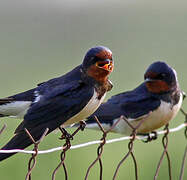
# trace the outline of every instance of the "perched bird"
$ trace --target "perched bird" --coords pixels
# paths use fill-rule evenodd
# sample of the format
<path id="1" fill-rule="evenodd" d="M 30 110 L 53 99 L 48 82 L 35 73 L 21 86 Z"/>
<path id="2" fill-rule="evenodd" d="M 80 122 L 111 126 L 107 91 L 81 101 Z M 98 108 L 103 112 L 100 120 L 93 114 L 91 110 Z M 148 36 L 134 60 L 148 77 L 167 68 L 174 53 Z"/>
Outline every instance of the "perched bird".
<path id="1" fill-rule="evenodd" d="M 135 127 L 142 119 L 148 115 L 147 119 L 142 123 L 137 132 L 140 134 L 147 134 L 167 124 L 170 120 L 174 118 L 181 107 L 183 94 L 179 87 L 176 71 L 165 63 L 166 62 L 155 62 L 149 66 L 144 75 L 144 82 L 132 91 L 128 91 L 114 96 L 100 106 L 94 114 L 87 118 L 86 124 L 86 128 L 96 129 L 100 130 L 95 120 L 94 116 L 98 116 L 97 117 L 105 129 L 108 130 L 122 115 Z M 129 135 L 132 133 L 132 129 L 125 121 L 121 119 L 117 125 L 111 130 L 114 132 Z"/>
<path id="2" fill-rule="evenodd" d="M 89 49 L 84 58 L 83 63 L 71 71 L 61 77 L 55 78 L 40 84 L 35 88 L 25 92 L 8 97 L 9 98 L 0 99 L 0 117 L 11 116 L 25 119 L 22 122 L 17 128 L 15 132 L 15 136 L 2 148 L 3 150 L 14 149 L 23 149 L 32 144 L 32 142 L 26 133 L 25 128 L 28 130 L 35 140 L 39 139 L 47 128 L 49 128 L 48 134 L 62 125 L 66 125 L 78 122 L 92 114 L 100 105 L 104 99 L 106 92 L 112 89 L 112 85 L 107 76 L 113 71 L 113 64 L 112 53 L 107 47 L 99 46 Z M 0 162 L 13 154 L 0 153 Z"/>

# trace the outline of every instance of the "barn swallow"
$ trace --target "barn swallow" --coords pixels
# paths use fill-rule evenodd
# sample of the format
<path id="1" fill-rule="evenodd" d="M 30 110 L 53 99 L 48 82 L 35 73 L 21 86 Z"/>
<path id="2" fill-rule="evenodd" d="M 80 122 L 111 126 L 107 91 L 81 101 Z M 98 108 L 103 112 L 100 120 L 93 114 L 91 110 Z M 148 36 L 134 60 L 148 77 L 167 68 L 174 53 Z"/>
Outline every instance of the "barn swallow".
<path id="1" fill-rule="evenodd" d="M 0 117 L 12 116 L 24 119 L 15 131 L 15 136 L 2 148 L 3 150 L 14 149 L 24 149 L 33 143 L 25 131 L 25 127 L 37 142 L 47 128 L 49 129 L 48 134 L 62 125 L 68 125 L 81 120 L 92 114 L 100 105 L 104 99 L 106 92 L 112 89 L 112 83 L 108 79 L 109 74 L 113 71 L 114 63 L 113 65 L 112 53 L 107 47 L 99 46 L 89 49 L 84 58 L 83 63 L 71 71 L 61 77 L 55 78 L 40 84 L 35 88 L 25 92 L 8 97 L 9 98 L 0 99 Z M 13 154 L 0 153 L 0 162 Z"/>
<path id="2" fill-rule="evenodd" d="M 120 122 L 112 129 L 113 132 L 128 135 L 132 134 L 132 129 L 122 118 L 120 121 L 119 119 L 122 115 L 135 127 L 137 126 L 140 121 L 147 116 L 146 120 L 145 120 L 137 130 L 137 134 L 147 134 L 165 125 L 172 119 L 175 117 L 181 106 L 183 97 L 183 92 L 180 90 L 178 81 L 176 71 L 165 63 L 166 62 L 155 62 L 149 66 L 144 75 L 144 82 L 134 89 L 134 90 L 121 93 L 112 97 L 106 102 L 101 105 L 91 116 L 87 118 L 86 124 L 86 128 L 95 129 L 100 130 L 95 120 L 94 116 L 96 116 L 107 131 L 115 122 L 119 120 Z"/>

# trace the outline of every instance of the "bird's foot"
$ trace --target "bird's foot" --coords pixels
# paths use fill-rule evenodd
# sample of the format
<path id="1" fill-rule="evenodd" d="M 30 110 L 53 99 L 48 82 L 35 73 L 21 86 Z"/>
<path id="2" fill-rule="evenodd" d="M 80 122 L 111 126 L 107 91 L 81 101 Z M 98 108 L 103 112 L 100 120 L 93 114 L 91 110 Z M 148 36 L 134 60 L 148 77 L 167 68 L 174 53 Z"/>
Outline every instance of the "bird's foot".
<path id="1" fill-rule="evenodd" d="M 143 134 L 139 134 L 142 135 L 147 136 L 147 139 L 145 140 L 141 140 L 145 143 L 147 143 L 157 139 L 158 137 L 158 135 L 156 131 L 152 131 L 151 133 Z"/>
<path id="2" fill-rule="evenodd" d="M 63 140 L 65 139 L 69 141 L 72 140 L 73 140 L 73 136 L 64 129 L 66 128 L 60 128 L 62 127 L 59 128 L 62 133 L 61 137 L 58 139 Z"/>

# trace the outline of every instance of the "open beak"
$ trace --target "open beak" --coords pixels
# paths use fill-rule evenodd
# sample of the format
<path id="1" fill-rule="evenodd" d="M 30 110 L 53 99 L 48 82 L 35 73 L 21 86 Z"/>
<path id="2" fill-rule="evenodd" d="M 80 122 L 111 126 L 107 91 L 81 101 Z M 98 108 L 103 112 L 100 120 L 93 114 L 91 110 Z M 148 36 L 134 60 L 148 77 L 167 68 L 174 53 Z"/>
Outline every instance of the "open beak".
<path id="1" fill-rule="evenodd" d="M 96 66 L 105 70 L 112 72 L 113 70 L 114 65 L 112 60 L 108 59 L 107 59 L 103 61 L 100 61 L 96 62 Z"/>

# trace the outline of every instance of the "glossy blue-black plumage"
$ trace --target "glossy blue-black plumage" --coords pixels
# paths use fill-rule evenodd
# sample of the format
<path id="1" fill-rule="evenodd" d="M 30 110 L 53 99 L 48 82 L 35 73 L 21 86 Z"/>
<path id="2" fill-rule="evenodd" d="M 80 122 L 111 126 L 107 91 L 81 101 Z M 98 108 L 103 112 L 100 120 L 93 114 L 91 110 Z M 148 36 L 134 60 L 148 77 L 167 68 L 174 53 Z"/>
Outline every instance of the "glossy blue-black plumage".
<path id="1" fill-rule="evenodd" d="M 38 140 L 44 132 L 46 128 L 49 128 L 48 134 L 55 129 L 65 122 L 70 118 L 82 110 L 86 105 L 93 95 L 94 91 L 94 87 L 89 84 L 82 81 L 81 76 L 81 66 L 79 66 L 73 70 L 65 75 L 61 77 L 53 79 L 39 85 L 35 90 L 35 94 L 42 96 L 38 100 L 38 102 L 33 101 L 29 109 L 24 118 L 24 121 L 20 124 L 16 130 L 16 135 L 1 149 L 11 149 L 24 148 L 32 144 L 31 140 L 25 132 L 23 128 L 27 128 L 35 140 Z M 26 95 L 31 92 L 26 92 L 25 94 L 23 93 L 13 96 L 11 96 L 18 100 L 21 97 L 23 97 L 22 101 L 26 99 Z M 14 154 L 0 154 L 0 161 L 6 158 Z"/>
<path id="2" fill-rule="evenodd" d="M 86 122 L 87 124 L 96 122 L 95 121 L 94 116 L 97 116 L 100 122 L 103 123 L 107 123 L 112 124 L 114 119 L 116 119 L 123 115 L 127 118 L 130 118 L 135 119 L 147 114 L 151 111 L 152 111 L 158 108 L 161 102 L 160 103 L 160 98 L 158 98 L 152 94 L 148 92 L 147 87 L 146 89 L 145 82 L 138 87 L 134 90 L 118 94 L 109 99 L 107 102 L 102 104 L 94 114 L 90 116 Z"/>
<path id="3" fill-rule="evenodd" d="M 68 119 L 76 114 L 84 108 L 93 95 L 95 89 L 83 83 L 75 81 L 69 82 L 69 83 L 58 86 L 52 90 L 51 91 L 47 91 L 46 94 L 41 97 L 39 102 L 37 103 L 33 103 L 24 118 L 24 120 L 22 124 L 17 128 L 16 132 L 23 130 L 26 128 L 29 130 L 44 123 L 46 124 L 46 127 L 49 127 L 49 132 L 53 131 L 56 128 L 68 120 Z"/>
<path id="4" fill-rule="evenodd" d="M 73 80 L 79 80 L 81 77 L 79 72 L 82 65 L 81 65 L 79 66 L 78 66 L 71 71 L 66 74 L 56 78 L 51 79 L 45 82 L 38 84 L 38 87 L 32 89 L 15 95 L 9 97 L 11 102 L 11 98 L 13 102 L 14 101 L 29 101 L 33 102 L 35 100 L 36 96 L 35 91 L 36 93 L 36 89 L 41 95 L 45 94 L 45 92 L 49 92 L 55 88 L 53 87 L 57 87 L 61 84 L 69 82 Z"/>
<path id="5" fill-rule="evenodd" d="M 71 118 L 79 113 L 88 103 L 93 96 L 95 91 L 97 92 L 99 102 L 99 97 L 104 95 L 109 88 L 105 85 L 106 82 L 103 82 L 103 84 L 87 74 L 87 71 L 90 66 L 101 60 L 102 59 L 94 59 L 94 56 L 101 51 L 107 51 L 109 48 L 101 47 L 96 47 L 90 49 L 87 53 L 84 59 L 82 64 L 63 76 L 49 80 L 40 84 L 35 88 L 25 92 L 12 96 L 8 98 L 2 99 L 0 105 L 4 105 L 8 107 L 7 104 L 21 101 L 23 102 L 27 101 L 31 104 L 26 113 L 23 121 L 18 127 L 15 132 L 17 134 L 1 149 L 22 149 L 32 144 L 31 140 L 25 131 L 25 127 L 27 129 L 36 141 L 40 138 L 46 129 L 47 128 L 49 129 L 48 134 L 60 126 Z M 0 161 L 7 158 L 14 154 L 6 154 L 0 153 Z M 101 88 L 103 90 L 101 92 L 97 89 Z M 107 82 L 108 78 L 105 78 Z"/>
<path id="6" fill-rule="evenodd" d="M 170 104 L 171 108 L 175 105 L 179 103 L 180 98 L 181 94 L 177 80 L 177 76 L 175 70 L 169 66 L 164 62 L 158 61 L 151 64 L 146 71 L 144 75 L 145 81 L 139 86 L 133 90 L 116 95 L 111 98 L 105 103 L 100 106 L 95 113 L 88 118 L 87 124 L 94 124 L 95 120 L 94 116 L 97 116 L 101 123 L 113 125 L 114 120 L 120 118 L 121 115 L 125 116 L 128 119 L 132 119 L 136 120 L 144 115 L 146 115 L 150 112 L 158 109 L 162 101 L 166 103 Z M 153 92 L 149 90 L 147 86 L 147 82 L 163 82 L 161 83 L 153 84 L 154 88 L 159 90 L 161 87 L 159 86 L 165 85 L 167 90 L 163 91 L 157 91 Z"/>

